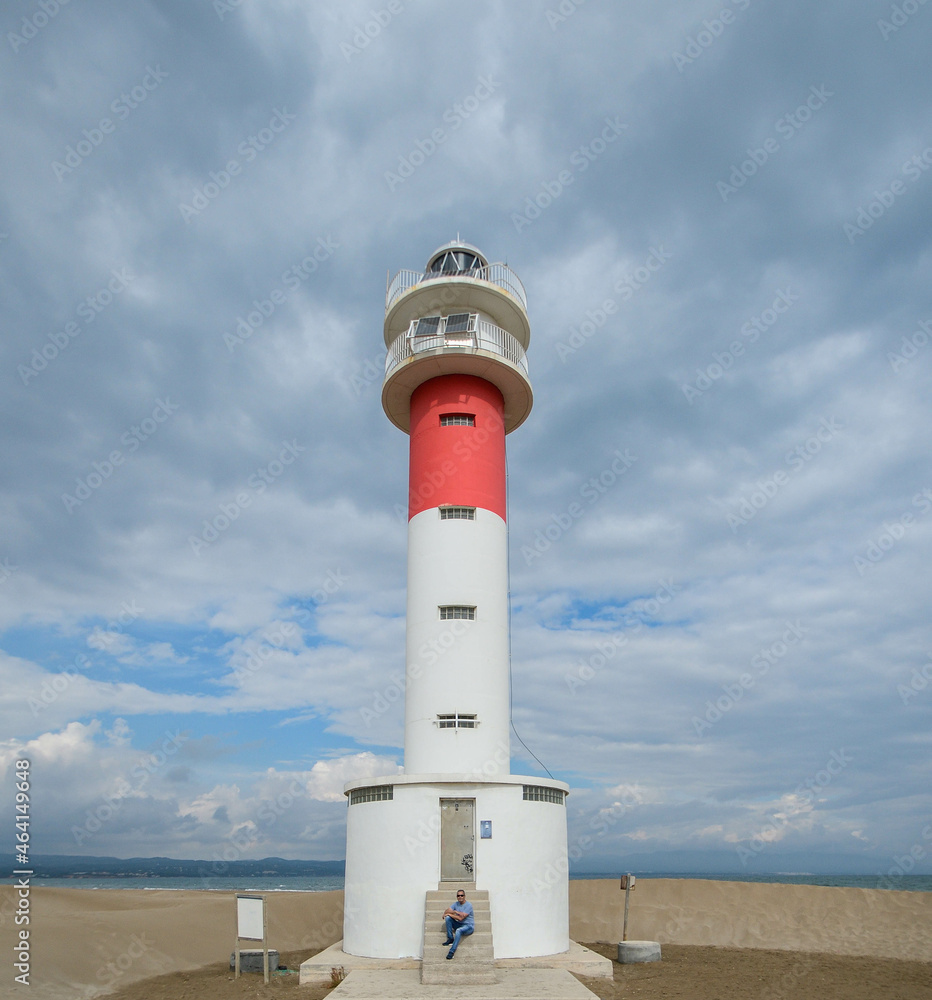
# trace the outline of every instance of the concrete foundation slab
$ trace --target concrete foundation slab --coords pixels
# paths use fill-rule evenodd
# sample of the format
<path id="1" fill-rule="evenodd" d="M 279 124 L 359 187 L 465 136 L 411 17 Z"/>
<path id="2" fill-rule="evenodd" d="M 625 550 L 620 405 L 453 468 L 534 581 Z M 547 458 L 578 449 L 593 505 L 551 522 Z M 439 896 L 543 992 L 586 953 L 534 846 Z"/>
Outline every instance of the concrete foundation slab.
<path id="1" fill-rule="evenodd" d="M 421 962 L 419 958 L 413 957 L 392 960 L 388 959 L 367 958 L 346 954 L 342 949 L 342 941 L 340 941 L 301 963 L 299 977 L 299 985 L 314 983 L 331 983 L 331 969 L 342 967 L 347 974 L 355 970 L 420 970 Z"/>
<path id="2" fill-rule="evenodd" d="M 613 966 L 611 960 L 571 940 L 568 952 L 553 955 L 528 958 L 499 959 L 495 961 L 495 969 L 563 969 L 574 974 L 594 978 L 613 978 Z"/>
<path id="3" fill-rule="evenodd" d="M 393 960 L 368 958 L 349 955 L 342 951 L 342 940 L 301 963 L 299 984 L 322 983 L 331 983 L 331 968 L 342 967 L 348 975 L 352 970 L 420 970 L 421 960 L 413 957 Z M 612 961 L 571 940 L 569 951 L 560 954 L 530 958 L 496 959 L 494 965 L 496 970 L 557 969 L 588 977 L 612 979 L 613 975 Z"/>
<path id="4" fill-rule="evenodd" d="M 569 972 L 559 969 L 519 969 L 497 970 L 498 982 L 494 984 L 474 985 L 421 985 L 417 970 L 400 970 L 396 971 L 356 969 L 330 994 L 336 1000 L 593 1000 L 595 995 L 575 979 Z"/>

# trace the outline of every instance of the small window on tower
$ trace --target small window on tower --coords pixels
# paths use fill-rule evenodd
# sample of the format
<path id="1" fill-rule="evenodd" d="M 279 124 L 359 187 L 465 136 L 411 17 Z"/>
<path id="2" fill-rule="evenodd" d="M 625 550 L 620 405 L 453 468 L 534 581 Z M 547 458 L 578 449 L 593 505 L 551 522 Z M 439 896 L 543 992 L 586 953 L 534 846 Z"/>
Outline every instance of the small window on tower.
<path id="1" fill-rule="evenodd" d="M 440 426 L 475 426 L 475 415 L 471 414 L 457 413 L 443 414 L 440 417 Z"/>
<path id="2" fill-rule="evenodd" d="M 565 794 L 563 790 L 541 786 L 523 785 L 523 799 L 527 801 L 551 802 L 550 803 L 565 805 Z"/>
<path id="3" fill-rule="evenodd" d="M 440 510 L 440 520 L 450 519 L 475 520 L 476 507 L 448 506 L 443 506 L 439 508 Z"/>
<path id="4" fill-rule="evenodd" d="M 476 616 L 476 606 L 439 606 L 440 620 L 475 620 Z"/>
<path id="5" fill-rule="evenodd" d="M 474 729 L 477 725 L 477 716 L 474 714 L 466 714 L 455 713 L 451 714 L 441 714 L 437 716 L 439 728 L 467 728 Z"/>

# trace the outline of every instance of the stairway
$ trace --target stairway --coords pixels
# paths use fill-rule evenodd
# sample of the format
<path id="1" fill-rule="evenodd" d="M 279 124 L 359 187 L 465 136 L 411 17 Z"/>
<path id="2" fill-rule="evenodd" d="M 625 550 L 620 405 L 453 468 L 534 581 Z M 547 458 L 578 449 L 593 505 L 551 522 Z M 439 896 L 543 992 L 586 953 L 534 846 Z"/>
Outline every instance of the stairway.
<path id="1" fill-rule="evenodd" d="M 497 981 L 494 969 L 490 904 L 487 890 L 477 891 L 468 884 L 450 883 L 449 888 L 426 892 L 425 911 L 425 925 L 421 971 L 421 984 L 489 984 Z M 455 900 L 456 888 L 465 888 L 467 900 L 474 906 L 474 934 L 461 938 L 454 959 L 445 960 L 449 947 L 442 944 L 446 937 L 442 914 Z"/>

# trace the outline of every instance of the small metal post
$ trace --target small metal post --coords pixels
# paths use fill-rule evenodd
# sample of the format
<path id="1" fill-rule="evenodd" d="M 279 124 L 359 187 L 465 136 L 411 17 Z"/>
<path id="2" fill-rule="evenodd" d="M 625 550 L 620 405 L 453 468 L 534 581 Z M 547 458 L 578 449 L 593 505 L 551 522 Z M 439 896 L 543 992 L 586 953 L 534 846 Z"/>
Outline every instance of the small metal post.
<path id="1" fill-rule="evenodd" d="M 631 874 L 627 872 L 625 879 L 625 900 L 624 919 L 622 940 L 627 941 L 627 932 L 629 905 L 629 897 L 631 882 Z"/>
<path id="2" fill-rule="evenodd" d="M 236 907 L 234 907 L 233 916 L 234 914 L 234 932 L 235 936 L 234 943 L 234 951 L 235 961 L 234 968 L 235 972 L 234 979 L 238 979 L 241 973 L 241 967 L 239 934 L 238 913 Z"/>
<path id="3" fill-rule="evenodd" d="M 265 898 L 263 896 L 262 901 L 263 925 L 263 962 L 264 984 L 270 983 L 269 966 L 268 933 L 268 927 L 267 910 Z"/>

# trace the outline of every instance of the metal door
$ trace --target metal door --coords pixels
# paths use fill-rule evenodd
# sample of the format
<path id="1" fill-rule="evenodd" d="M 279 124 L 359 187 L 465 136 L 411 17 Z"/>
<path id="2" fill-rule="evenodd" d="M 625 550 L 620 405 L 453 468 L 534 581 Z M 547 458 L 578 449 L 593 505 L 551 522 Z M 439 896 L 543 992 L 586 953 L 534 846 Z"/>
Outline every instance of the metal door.
<path id="1" fill-rule="evenodd" d="M 441 881 L 475 882 L 474 862 L 474 827 L 475 799 L 441 799 Z"/>

